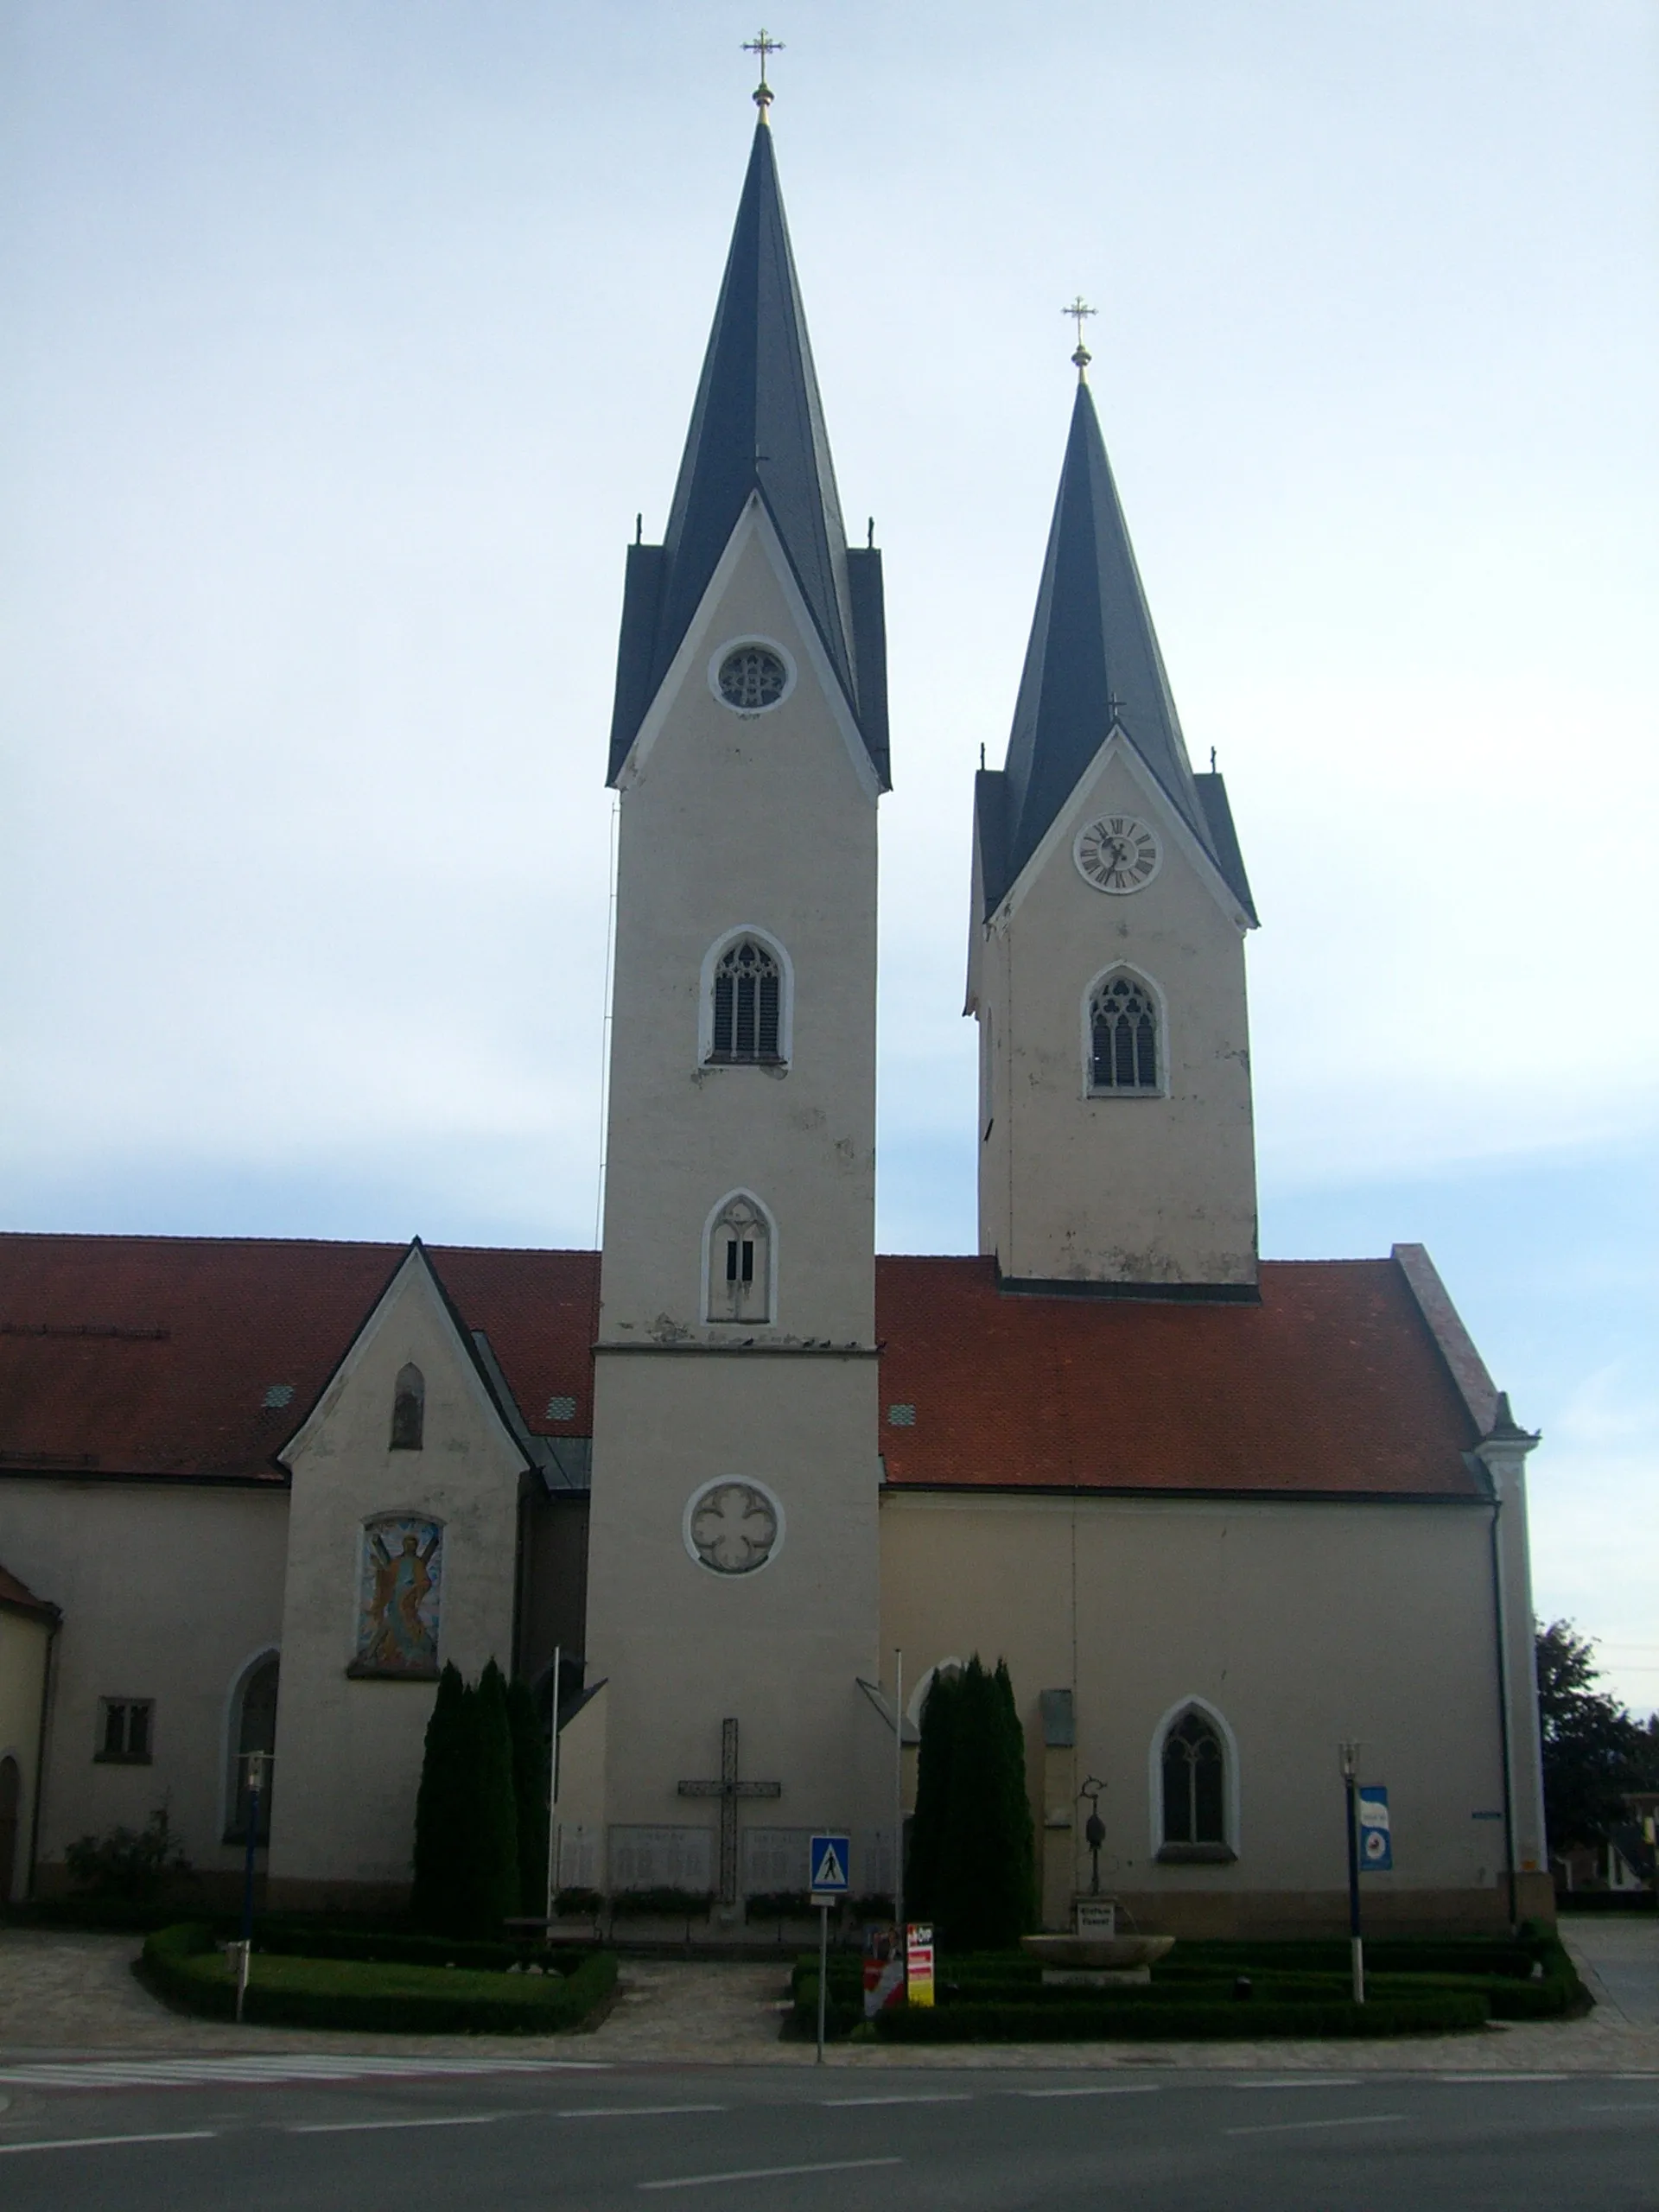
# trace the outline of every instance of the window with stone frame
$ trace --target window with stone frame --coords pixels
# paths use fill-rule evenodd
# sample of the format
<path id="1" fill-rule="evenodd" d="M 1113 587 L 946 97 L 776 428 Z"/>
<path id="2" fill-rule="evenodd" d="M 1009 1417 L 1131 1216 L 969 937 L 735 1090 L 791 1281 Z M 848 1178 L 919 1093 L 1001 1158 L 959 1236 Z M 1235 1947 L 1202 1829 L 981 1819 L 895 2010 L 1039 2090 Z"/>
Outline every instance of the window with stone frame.
<path id="1" fill-rule="evenodd" d="M 395 1382 L 390 1443 L 391 1450 L 421 1450 L 423 1446 L 424 1379 L 421 1370 L 411 1362 L 400 1369 Z"/>
<path id="2" fill-rule="evenodd" d="M 772 1319 L 772 1229 L 768 1215 L 758 1201 L 745 1192 L 727 1200 L 714 1222 L 709 1236 L 706 1317 L 713 1324 L 765 1324 Z"/>
<path id="3" fill-rule="evenodd" d="M 1151 986 L 1131 971 L 1119 968 L 1103 978 L 1091 991 L 1089 1009 L 1090 1058 L 1090 1090 L 1096 1095 L 1156 1094 L 1161 1090 L 1159 1007 Z"/>
<path id="4" fill-rule="evenodd" d="M 1230 1856 L 1226 1811 L 1227 1791 L 1226 1752 L 1220 1732 L 1205 1714 L 1191 1707 L 1166 1731 L 1162 1747 L 1162 1856 Z"/>
<path id="5" fill-rule="evenodd" d="M 99 1699 L 98 1745 L 93 1757 L 99 1763 L 149 1764 L 153 1760 L 154 1700 L 122 1697 Z"/>
<path id="6" fill-rule="evenodd" d="M 742 938 L 728 947 L 717 963 L 714 974 L 709 1062 L 714 1065 L 781 1065 L 782 1056 L 784 977 L 776 953 L 753 938 Z"/>

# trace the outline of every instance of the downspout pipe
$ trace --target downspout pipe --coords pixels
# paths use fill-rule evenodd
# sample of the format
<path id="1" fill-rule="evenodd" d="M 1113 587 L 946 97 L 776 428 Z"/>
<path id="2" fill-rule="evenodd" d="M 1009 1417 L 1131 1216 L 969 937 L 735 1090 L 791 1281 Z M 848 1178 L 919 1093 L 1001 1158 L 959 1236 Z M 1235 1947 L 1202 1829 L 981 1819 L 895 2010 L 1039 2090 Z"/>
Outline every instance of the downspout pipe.
<path id="1" fill-rule="evenodd" d="M 1508 1680 L 1507 1611 L 1504 1601 L 1500 1536 L 1501 1497 L 1497 1495 L 1495 1483 L 1490 1527 L 1490 1548 L 1501 1750 L 1502 1788 L 1508 1919 L 1512 1935 L 1518 1927 L 1517 1897 L 1517 1869 L 1516 1865 L 1511 1709 Z"/>

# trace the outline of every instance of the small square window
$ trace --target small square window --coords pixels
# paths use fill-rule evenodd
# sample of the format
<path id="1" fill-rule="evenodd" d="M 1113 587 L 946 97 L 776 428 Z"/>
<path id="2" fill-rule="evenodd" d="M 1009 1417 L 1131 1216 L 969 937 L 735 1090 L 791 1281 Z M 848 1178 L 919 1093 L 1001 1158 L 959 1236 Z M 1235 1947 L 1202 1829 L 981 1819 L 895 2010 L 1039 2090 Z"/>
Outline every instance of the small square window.
<path id="1" fill-rule="evenodd" d="M 916 1426 L 916 1408 L 913 1402 L 892 1402 L 888 1408 L 888 1421 L 890 1425 L 896 1427 L 908 1427 Z"/>
<path id="2" fill-rule="evenodd" d="M 100 1700 L 99 1740 L 99 1747 L 94 1755 L 96 1760 L 106 1763 L 150 1764 L 152 1758 L 153 1700 L 105 1699 Z"/>

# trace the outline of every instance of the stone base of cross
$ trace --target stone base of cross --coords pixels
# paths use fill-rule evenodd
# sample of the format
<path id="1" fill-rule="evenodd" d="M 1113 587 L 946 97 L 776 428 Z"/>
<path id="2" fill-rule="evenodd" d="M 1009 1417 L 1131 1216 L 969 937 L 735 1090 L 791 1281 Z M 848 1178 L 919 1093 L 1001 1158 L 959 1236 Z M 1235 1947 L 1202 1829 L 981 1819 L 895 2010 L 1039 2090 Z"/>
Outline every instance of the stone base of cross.
<path id="1" fill-rule="evenodd" d="M 738 1804 L 742 1800 L 776 1799 L 781 1796 L 781 1783 L 740 1780 L 740 1730 L 738 1719 L 728 1716 L 721 1721 L 721 1773 L 718 1779 L 682 1780 L 677 1786 L 680 1796 L 720 1799 L 720 1899 L 722 1906 L 734 1907 L 738 1904 L 739 1874 Z"/>

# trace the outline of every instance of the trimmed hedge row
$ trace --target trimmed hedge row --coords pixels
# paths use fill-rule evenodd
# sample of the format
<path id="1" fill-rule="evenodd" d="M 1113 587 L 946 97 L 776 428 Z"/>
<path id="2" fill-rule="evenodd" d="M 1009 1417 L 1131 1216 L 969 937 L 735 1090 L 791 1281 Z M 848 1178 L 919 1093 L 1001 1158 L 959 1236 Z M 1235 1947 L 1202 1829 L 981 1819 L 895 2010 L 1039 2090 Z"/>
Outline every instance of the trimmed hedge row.
<path id="1" fill-rule="evenodd" d="M 540 1976 L 447 1967 L 256 1952 L 244 2010 L 244 2020 L 270 2025 L 352 2030 L 364 2032 L 548 2034 L 581 2027 L 614 1988 L 617 1967 L 613 1954 L 588 1953 L 568 1974 Z M 148 1987 L 181 2009 L 213 2018 L 234 2018 L 234 1980 L 206 1923 L 185 1923 L 150 1935 L 133 1970 Z"/>
<path id="2" fill-rule="evenodd" d="M 254 1925 L 255 1959 L 267 1955 L 375 1964 L 402 1964 L 499 1973 L 529 1958 L 542 1965 L 551 1962 L 544 1945 L 529 1950 L 510 1943 L 394 1931 L 372 1932 L 257 1922 Z M 561 1974 L 570 1954 L 562 1950 L 554 1955 Z"/>

